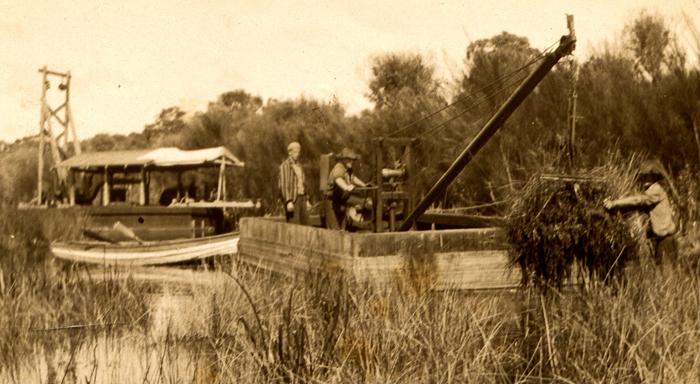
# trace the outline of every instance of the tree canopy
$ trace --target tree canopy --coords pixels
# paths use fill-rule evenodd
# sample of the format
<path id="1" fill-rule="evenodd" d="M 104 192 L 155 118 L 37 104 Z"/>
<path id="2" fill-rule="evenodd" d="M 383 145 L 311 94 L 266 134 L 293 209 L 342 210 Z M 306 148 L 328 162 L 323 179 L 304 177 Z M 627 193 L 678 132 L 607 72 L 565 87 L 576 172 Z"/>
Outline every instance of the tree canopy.
<path id="1" fill-rule="evenodd" d="M 431 185 L 545 53 L 532 47 L 527 38 L 504 31 L 490 38 L 476 40 L 465 48 L 462 74 L 454 80 L 439 78 L 430 59 L 418 53 L 390 52 L 373 57 L 366 95 L 374 105 L 356 116 L 349 115 L 337 101 L 326 102 L 302 97 L 288 100 L 267 100 L 240 88 L 223 93 L 209 103 L 205 111 L 190 114 L 178 106 L 165 107 L 157 117 L 140 132 L 128 135 L 98 135 L 83 142 L 83 147 L 92 151 L 100 150 L 172 146 L 188 149 L 224 145 L 247 163 L 238 181 L 228 189 L 239 196 L 261 197 L 270 208 L 277 205 L 276 176 L 277 166 L 286 156 L 286 143 L 297 140 L 302 146 L 301 160 L 309 175 L 312 200 L 318 199 L 318 156 L 349 146 L 364 155 L 358 170 L 365 179 L 371 178 L 371 138 L 382 136 L 398 136 L 419 138 L 417 182 L 423 191 Z M 604 47 L 578 64 L 577 162 L 581 166 L 593 166 L 604 161 L 610 151 L 653 153 L 675 173 L 689 166 L 697 170 L 700 144 L 697 131 L 700 120 L 700 71 L 690 65 L 664 18 L 643 11 L 624 30 L 621 48 Z M 567 110 L 572 83 L 572 68 L 565 60 L 553 69 L 450 188 L 453 204 L 462 205 L 503 199 L 532 173 L 558 165 L 564 152 L 567 132 Z M 24 144 L 9 144 L 0 155 L 0 198 L 16 201 L 32 196 L 36 175 L 25 170 L 36 168 L 35 146 Z"/>

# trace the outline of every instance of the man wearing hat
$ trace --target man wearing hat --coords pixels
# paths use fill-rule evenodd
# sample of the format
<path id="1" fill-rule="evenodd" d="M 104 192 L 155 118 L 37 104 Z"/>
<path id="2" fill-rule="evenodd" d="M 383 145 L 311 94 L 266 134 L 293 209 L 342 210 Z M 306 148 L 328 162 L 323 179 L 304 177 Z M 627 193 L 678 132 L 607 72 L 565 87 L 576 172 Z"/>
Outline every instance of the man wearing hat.
<path id="1" fill-rule="evenodd" d="M 343 148 L 340 153 L 336 155 L 337 162 L 330 172 L 328 177 L 329 187 L 327 190 L 331 192 L 332 207 L 338 223 L 343 223 L 344 218 L 346 224 L 356 227 L 362 226 L 362 216 L 357 210 L 362 208 L 366 203 L 366 199 L 356 193 L 356 187 L 365 187 L 368 185 L 353 174 L 353 162 L 360 158 L 355 152 L 348 148 Z"/>
<path id="2" fill-rule="evenodd" d="M 288 145 L 288 158 L 283 161 L 279 167 L 279 178 L 278 183 L 286 215 L 287 222 L 305 225 L 309 225 L 309 217 L 307 207 L 308 202 L 306 197 L 304 172 L 298 160 L 300 155 L 301 147 L 298 142 L 293 142 Z"/>
<path id="3" fill-rule="evenodd" d="M 667 194 L 660 182 L 663 178 L 663 167 L 657 160 L 649 160 L 642 163 L 637 179 L 644 190 L 643 193 L 629 196 L 614 200 L 605 199 L 603 205 L 608 210 L 619 208 L 632 208 L 642 210 L 649 214 L 649 226 L 647 230 L 647 236 L 652 244 L 657 263 L 660 264 L 664 261 L 675 262 L 676 252 L 676 244 L 673 236 L 677 230 L 672 207 Z"/>

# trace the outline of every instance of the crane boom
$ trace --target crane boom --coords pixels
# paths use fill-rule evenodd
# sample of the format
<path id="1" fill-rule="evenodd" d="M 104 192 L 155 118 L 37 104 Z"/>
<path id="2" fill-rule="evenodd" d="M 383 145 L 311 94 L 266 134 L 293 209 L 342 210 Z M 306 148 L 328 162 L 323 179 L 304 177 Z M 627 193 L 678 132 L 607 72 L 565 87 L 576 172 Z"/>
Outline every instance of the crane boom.
<path id="1" fill-rule="evenodd" d="M 553 52 L 546 55 L 540 64 L 514 92 L 485 125 L 432 187 L 422 200 L 416 205 L 413 211 L 409 213 L 399 228 L 399 231 L 405 231 L 414 227 L 415 222 L 428 208 L 448 185 L 452 183 L 459 174 L 478 152 L 491 138 L 532 91 L 559 61 L 563 57 L 574 51 L 576 39 L 573 30 L 573 19 L 570 15 L 568 19 L 570 34 L 563 36 L 557 49 Z"/>

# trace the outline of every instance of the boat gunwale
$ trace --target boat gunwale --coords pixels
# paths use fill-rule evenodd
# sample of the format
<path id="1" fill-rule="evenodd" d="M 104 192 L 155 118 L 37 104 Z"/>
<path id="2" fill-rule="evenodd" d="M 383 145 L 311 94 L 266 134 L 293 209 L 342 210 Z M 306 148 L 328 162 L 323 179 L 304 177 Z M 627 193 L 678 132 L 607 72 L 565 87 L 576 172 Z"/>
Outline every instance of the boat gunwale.
<path id="1" fill-rule="evenodd" d="M 221 241 L 240 236 L 240 232 L 237 231 L 202 237 L 163 240 L 145 241 L 140 243 L 133 241 L 125 241 L 113 243 L 98 241 L 87 241 L 83 240 L 65 241 L 57 241 L 51 243 L 51 247 L 77 248 L 82 249 L 94 247 L 95 248 L 99 247 L 105 249 L 118 250 L 150 249 L 154 248 L 181 245 L 190 245 L 203 244 Z"/>

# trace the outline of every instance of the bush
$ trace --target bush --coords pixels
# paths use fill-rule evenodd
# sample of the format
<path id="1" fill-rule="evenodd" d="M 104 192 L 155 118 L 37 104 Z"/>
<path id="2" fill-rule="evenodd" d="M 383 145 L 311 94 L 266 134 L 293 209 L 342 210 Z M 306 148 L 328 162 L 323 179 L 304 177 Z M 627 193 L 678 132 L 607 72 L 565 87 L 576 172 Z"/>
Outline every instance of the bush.
<path id="1" fill-rule="evenodd" d="M 587 281 L 606 283 L 621 276 L 626 264 L 636 257 L 635 239 L 641 237 L 641 232 L 635 235 L 627 217 L 621 213 L 607 213 L 602 207 L 603 198 L 619 196 L 630 190 L 634 179 L 635 159 L 625 167 L 611 165 L 580 173 L 578 177 L 549 177 L 540 175 L 531 178 L 515 199 L 507 223 L 507 232 L 512 248 L 510 255 L 511 266 L 520 266 L 523 276 L 523 285 L 534 285 L 544 289 L 551 287 L 558 288 L 571 279 L 574 271 L 578 270 Z"/>

